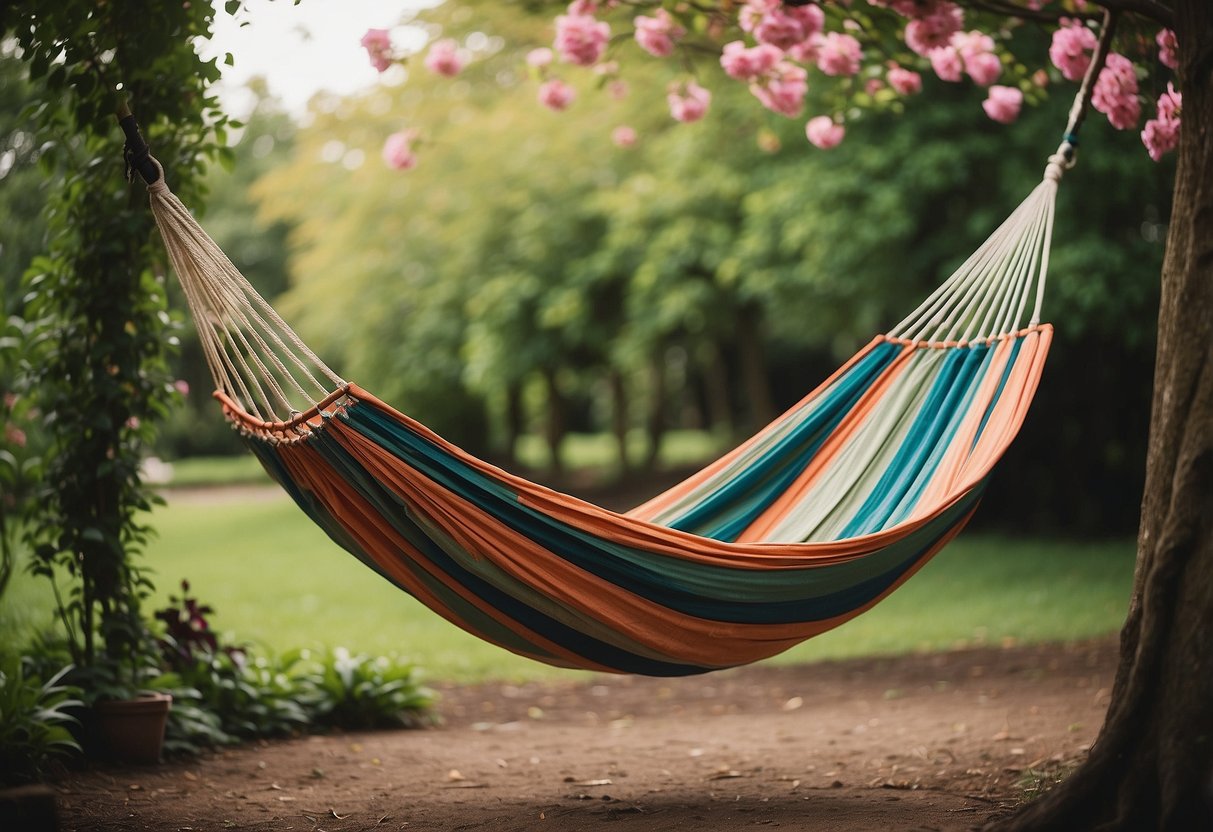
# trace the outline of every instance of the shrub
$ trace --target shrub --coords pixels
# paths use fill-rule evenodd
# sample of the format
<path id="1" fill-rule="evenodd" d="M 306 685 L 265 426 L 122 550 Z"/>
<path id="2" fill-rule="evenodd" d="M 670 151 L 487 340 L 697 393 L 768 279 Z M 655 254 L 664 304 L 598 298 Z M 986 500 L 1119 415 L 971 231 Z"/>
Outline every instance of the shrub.
<path id="1" fill-rule="evenodd" d="M 39 779 L 53 761 L 80 752 L 80 747 L 66 726 L 79 723 L 68 711 L 83 705 L 76 697 L 80 693 L 76 688 L 59 684 L 72 667 L 65 667 L 43 682 L 29 671 L 27 663 L 21 657 L 9 656 L 0 661 L 0 782 L 5 784 Z"/>

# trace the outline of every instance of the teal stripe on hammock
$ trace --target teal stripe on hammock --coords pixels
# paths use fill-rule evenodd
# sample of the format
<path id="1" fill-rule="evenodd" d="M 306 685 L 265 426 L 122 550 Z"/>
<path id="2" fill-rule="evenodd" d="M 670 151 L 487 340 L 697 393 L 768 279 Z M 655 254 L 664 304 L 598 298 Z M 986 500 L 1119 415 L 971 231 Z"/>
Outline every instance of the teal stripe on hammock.
<path id="1" fill-rule="evenodd" d="M 718 487 L 683 515 L 663 524 L 671 528 L 722 541 L 733 541 L 785 491 L 809 463 L 835 428 L 903 349 L 900 344 L 886 343 L 877 346 L 809 406 L 814 410 L 795 429 L 765 452 L 759 459 Z"/>
<path id="2" fill-rule="evenodd" d="M 986 407 L 969 449 L 971 451 L 976 445 L 993 411 L 999 400 L 1017 360 L 1022 344 L 1022 337 L 1017 337 L 1013 342 L 994 394 Z M 930 481 L 930 477 L 922 477 L 908 493 L 902 504 L 889 520 L 890 525 L 901 522 L 908 518 L 917 507 L 918 502 Z M 954 435 L 967 416 L 972 406 L 972 401 L 980 385 L 975 385 L 960 411 L 954 425 L 950 429 L 946 440 L 937 447 L 931 467 L 935 467 L 951 445 Z M 990 348 L 981 377 L 983 381 L 996 352 L 996 348 Z"/>
<path id="3" fill-rule="evenodd" d="M 1010 354 L 995 394 L 986 410 L 975 434 L 972 447 L 975 447 L 980 438 L 1009 379 L 1019 356 L 1025 336 L 1015 337 Z"/>
<path id="4" fill-rule="evenodd" d="M 934 471 L 927 466 L 938 463 L 938 456 L 932 453 L 942 439 L 955 429 L 957 414 L 963 416 L 962 404 L 971 399 L 973 390 L 981 383 L 980 370 L 987 366 L 991 350 L 986 344 L 950 350 L 902 444 L 860 507 L 838 536 L 844 539 L 871 533 L 886 527 L 901 501 L 912 487 L 920 472 L 925 471 L 928 478 Z"/>

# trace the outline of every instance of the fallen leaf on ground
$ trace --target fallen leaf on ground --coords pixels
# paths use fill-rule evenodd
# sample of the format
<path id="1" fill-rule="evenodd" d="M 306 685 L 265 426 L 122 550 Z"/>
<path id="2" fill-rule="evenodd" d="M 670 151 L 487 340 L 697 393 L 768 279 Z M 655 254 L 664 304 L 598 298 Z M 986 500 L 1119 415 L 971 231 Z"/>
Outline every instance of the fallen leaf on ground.
<path id="1" fill-rule="evenodd" d="M 466 779 L 457 769 L 451 769 L 447 775 L 447 781 L 462 781 Z"/>

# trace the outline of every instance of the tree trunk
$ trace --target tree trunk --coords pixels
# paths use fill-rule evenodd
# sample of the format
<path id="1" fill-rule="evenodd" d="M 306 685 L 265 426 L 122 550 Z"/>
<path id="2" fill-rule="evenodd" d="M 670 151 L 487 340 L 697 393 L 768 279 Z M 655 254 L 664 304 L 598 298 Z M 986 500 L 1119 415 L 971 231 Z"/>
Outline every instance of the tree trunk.
<path id="1" fill-rule="evenodd" d="M 731 439 L 736 433 L 736 426 L 733 418 L 728 385 L 728 373 L 724 357 L 716 339 L 709 339 L 702 348 L 703 359 L 700 368 L 705 389 L 709 429 L 713 431 L 724 430 Z"/>
<path id="2" fill-rule="evenodd" d="M 611 369 L 609 373 L 609 382 L 611 397 L 612 423 L 612 432 L 616 442 L 619 466 L 621 475 L 626 475 L 630 468 L 627 447 L 628 423 L 628 399 L 624 375 L 619 369 Z"/>
<path id="3" fill-rule="evenodd" d="M 517 464 L 517 446 L 524 427 L 524 414 L 522 384 L 519 380 L 506 384 L 505 395 L 505 452 L 508 462 L 512 465 Z"/>
<path id="4" fill-rule="evenodd" d="M 645 424 L 647 439 L 647 450 L 644 466 L 646 471 L 654 469 L 659 455 L 661 442 L 666 428 L 666 398 L 667 394 L 665 350 L 663 345 L 657 345 L 650 356 L 649 368 L 648 401 Z"/>
<path id="5" fill-rule="evenodd" d="M 1213 5 L 1206 0 L 1179 0 L 1174 4 L 1180 48 L 1180 84 L 1183 96 L 1182 128 L 1173 211 L 1164 262 L 1151 427 L 1134 588 L 1121 640 L 1121 655 L 1105 725 L 1086 763 L 1048 795 L 994 828 L 1020 830 L 1213 830 L 1213 87 Z"/>
<path id="6" fill-rule="evenodd" d="M 550 459 L 549 466 L 552 474 L 563 474 L 563 464 L 560 452 L 560 448 L 567 431 L 567 403 L 558 383 L 558 371 L 552 367 L 543 371 L 547 389 L 547 416 L 544 426 L 545 438 L 549 449 Z"/>
<path id="7" fill-rule="evenodd" d="M 768 424 L 776 416 L 766 362 L 764 340 L 761 329 L 762 311 L 757 305 L 750 304 L 740 309 L 737 319 L 737 338 L 741 371 L 747 396 L 749 417 L 751 421 L 749 433 Z"/>

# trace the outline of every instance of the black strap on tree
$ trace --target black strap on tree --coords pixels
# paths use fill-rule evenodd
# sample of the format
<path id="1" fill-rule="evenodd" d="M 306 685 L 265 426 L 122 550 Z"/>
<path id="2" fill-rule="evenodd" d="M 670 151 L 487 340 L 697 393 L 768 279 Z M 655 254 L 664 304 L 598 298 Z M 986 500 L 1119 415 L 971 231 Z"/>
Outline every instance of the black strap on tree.
<path id="1" fill-rule="evenodd" d="M 139 174 L 146 184 L 150 185 L 160 178 L 160 172 L 156 164 L 152 161 L 149 148 L 142 136 L 135 118 L 126 104 L 122 104 L 117 112 L 119 124 L 126 137 L 123 154 L 126 167 L 126 179 L 132 182 L 135 172 Z"/>

